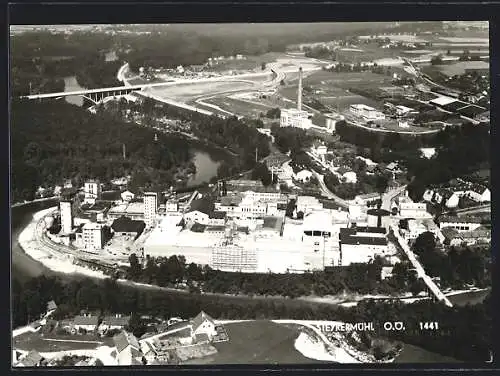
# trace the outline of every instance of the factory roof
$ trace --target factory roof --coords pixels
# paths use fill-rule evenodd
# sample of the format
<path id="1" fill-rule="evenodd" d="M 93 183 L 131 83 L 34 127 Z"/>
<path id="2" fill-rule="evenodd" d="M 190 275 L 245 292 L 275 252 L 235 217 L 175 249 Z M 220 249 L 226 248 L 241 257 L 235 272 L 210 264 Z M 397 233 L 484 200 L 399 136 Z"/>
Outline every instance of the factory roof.
<path id="1" fill-rule="evenodd" d="M 229 196 L 224 196 L 220 198 L 220 203 L 224 206 L 236 206 L 240 204 L 242 200 L 242 197 L 239 195 L 233 195 Z"/>
<path id="2" fill-rule="evenodd" d="M 204 197 L 205 198 L 202 198 L 197 200 L 193 200 L 188 211 L 189 214 L 189 212 L 198 211 L 204 213 L 208 215 L 214 210 L 214 204 L 212 200 Z"/>
<path id="3" fill-rule="evenodd" d="M 222 211 L 213 211 L 209 214 L 209 218 L 212 219 L 222 219 L 226 218 L 227 215 L 226 212 Z"/>
<path id="4" fill-rule="evenodd" d="M 195 222 L 191 227 L 190 231 L 195 232 L 201 233 L 204 232 L 207 227 L 207 225 L 202 224 Z"/>
<path id="5" fill-rule="evenodd" d="M 145 223 L 142 221 L 133 220 L 127 217 L 122 216 L 114 221 L 111 227 L 115 232 L 120 232 L 118 233 L 125 232 L 142 233 L 145 227 Z"/>
<path id="6" fill-rule="evenodd" d="M 442 106 L 447 105 L 453 102 L 458 101 L 454 98 L 444 96 L 440 96 L 436 98 L 429 101 L 432 104 L 439 105 L 437 106 Z"/>
<path id="7" fill-rule="evenodd" d="M 473 216 L 464 216 L 458 217 L 446 216 L 442 216 L 438 219 L 440 223 L 481 223 L 484 221 L 481 217 Z"/>
<path id="8" fill-rule="evenodd" d="M 385 234 L 385 228 L 367 227 L 359 227 L 357 228 L 340 228 L 340 240 L 341 244 L 360 245 L 387 245 L 387 241 L 386 237 L 376 236 L 375 235 Z M 356 234 L 363 233 L 363 235 L 367 233 L 371 233 L 375 236 L 360 236 Z"/>
<path id="9" fill-rule="evenodd" d="M 207 226 L 205 229 L 205 231 L 210 232 L 216 232 L 225 231 L 225 226 Z"/>
<path id="10" fill-rule="evenodd" d="M 263 229 L 264 228 L 269 229 L 273 229 L 277 231 L 279 231 L 281 230 L 282 220 L 280 217 L 273 217 L 269 216 L 271 217 L 264 217 Z"/>

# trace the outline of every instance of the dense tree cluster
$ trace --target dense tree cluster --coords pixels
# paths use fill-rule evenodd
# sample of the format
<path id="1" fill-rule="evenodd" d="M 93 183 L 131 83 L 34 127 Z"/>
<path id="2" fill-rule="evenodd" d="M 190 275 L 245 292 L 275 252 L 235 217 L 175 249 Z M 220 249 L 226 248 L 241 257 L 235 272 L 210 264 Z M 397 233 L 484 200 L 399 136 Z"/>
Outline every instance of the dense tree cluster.
<path id="1" fill-rule="evenodd" d="M 374 322 L 379 334 L 408 343 L 420 346 L 428 350 L 466 361 L 484 361 L 488 359 L 491 342 L 492 325 L 490 299 L 481 304 L 472 306 L 448 308 L 443 305 L 428 301 L 411 304 L 388 302 L 363 301 L 353 308 L 346 308 L 313 302 L 290 299 L 261 299 L 240 297 L 205 295 L 159 291 L 129 287 L 119 285 L 114 280 L 94 281 L 89 279 L 68 281 L 64 284 L 59 278 L 48 278 L 43 276 L 28 281 L 24 284 L 14 281 L 12 287 L 12 310 L 14 327 L 21 326 L 39 317 L 45 310 L 47 301 L 55 300 L 59 307 L 55 314 L 56 319 L 77 314 L 83 309 L 94 310 L 105 312 L 132 312 L 138 315 L 146 314 L 167 319 L 174 316 L 185 318 L 194 317 L 202 310 L 219 319 L 292 319 L 339 320 L 349 322 Z M 407 330 L 388 332 L 383 330 L 380 324 L 386 321 L 403 321 Z M 417 323 L 421 321 L 437 321 L 441 324 L 438 331 L 423 332 Z"/>
<path id="2" fill-rule="evenodd" d="M 268 186 L 272 184 L 276 184 L 278 179 L 276 175 L 272 176 L 271 172 L 265 163 L 257 163 L 252 172 L 251 176 L 252 180 L 260 180 L 264 186 Z"/>
<path id="3" fill-rule="evenodd" d="M 314 137 L 302 129 L 291 127 L 280 127 L 279 124 L 273 124 L 271 131 L 275 139 L 275 143 L 279 150 L 283 153 L 289 152 L 294 153 L 298 152 L 301 150 L 309 148 L 312 144 Z"/>
<path id="4" fill-rule="evenodd" d="M 12 95 L 16 96 L 29 94 L 31 84 L 31 93 L 64 91 L 64 77 L 75 76 L 81 86 L 89 88 L 112 86 L 118 85 L 116 74 L 121 63 L 117 61 L 105 62 L 105 56 L 106 52 L 116 47 L 112 37 L 103 33 L 83 32 L 76 32 L 70 35 L 60 34 L 53 34 L 47 31 L 35 31 L 12 36 L 10 53 L 11 63 Z"/>
<path id="5" fill-rule="evenodd" d="M 158 135 L 159 142 L 154 142 L 154 132 L 120 120 L 103 113 L 93 115 L 81 108 L 62 102 L 46 102 L 14 101 L 12 105 L 11 118 L 12 146 L 11 145 L 12 165 L 11 186 L 14 201 L 33 198 L 36 188 L 40 185 L 52 187 L 61 183 L 64 178 L 71 178 L 80 183 L 87 178 L 98 178 L 104 181 L 131 174 L 138 186 L 147 186 L 155 184 L 169 184 L 176 169 L 189 163 L 191 156 L 187 141 L 163 134 Z M 122 155 L 123 143 L 126 147 L 126 160 Z"/>
<path id="6" fill-rule="evenodd" d="M 458 289 L 462 288 L 467 284 L 473 284 L 479 287 L 485 287 L 491 285 L 491 249 L 489 246 L 473 249 L 469 247 L 452 247 L 446 252 L 438 248 L 433 233 L 429 232 L 423 232 L 416 240 L 412 248 L 429 275 L 440 278 L 440 283 L 442 287 L 449 287 Z"/>

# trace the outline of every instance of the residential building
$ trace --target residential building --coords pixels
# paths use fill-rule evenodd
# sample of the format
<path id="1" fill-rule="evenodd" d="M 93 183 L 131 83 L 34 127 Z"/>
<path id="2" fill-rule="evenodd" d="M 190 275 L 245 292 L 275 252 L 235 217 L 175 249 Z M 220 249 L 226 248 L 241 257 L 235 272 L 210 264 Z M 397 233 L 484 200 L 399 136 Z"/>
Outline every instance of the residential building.
<path id="1" fill-rule="evenodd" d="M 86 251 L 97 251 L 102 249 L 104 244 L 104 225 L 99 223 L 90 222 L 85 224 L 82 228 L 82 236 L 83 246 Z"/>
<path id="2" fill-rule="evenodd" d="M 323 210 L 323 205 L 319 200 L 318 198 L 311 196 L 298 196 L 296 200 L 296 212 L 302 212 L 304 215 L 313 211 L 318 211 Z"/>
<path id="3" fill-rule="evenodd" d="M 466 194 L 472 199 L 477 202 L 483 203 L 486 202 L 490 202 L 491 200 L 491 193 L 490 189 L 481 185 L 475 184 L 468 190 Z"/>
<path id="4" fill-rule="evenodd" d="M 432 219 L 408 219 L 408 229 L 403 231 L 403 237 L 408 241 L 412 241 L 418 238 L 422 233 L 427 232 L 432 232 L 436 238 L 442 243 L 445 239 L 442 233 L 438 226 L 436 225 Z"/>
<path id="5" fill-rule="evenodd" d="M 450 246 L 460 246 L 463 242 L 464 240 L 460 233 L 455 229 L 451 227 L 443 227 L 441 230 L 442 233 L 444 238 L 443 244 Z"/>
<path id="6" fill-rule="evenodd" d="M 354 200 L 356 203 L 361 205 L 365 205 L 376 200 L 379 200 L 380 198 L 380 194 L 375 192 L 371 193 L 363 194 L 355 196 Z"/>
<path id="7" fill-rule="evenodd" d="M 195 318 L 191 320 L 191 327 L 192 337 L 203 333 L 207 335 L 210 339 L 217 334 L 215 320 L 207 314 L 205 312 L 201 311 Z"/>
<path id="8" fill-rule="evenodd" d="M 77 316 L 73 319 L 72 326 L 73 331 L 78 332 L 83 329 L 86 332 L 94 332 L 97 328 L 99 320 L 99 318 L 97 315 L 93 315 L 86 313 L 83 314 L 78 316 Z"/>
<path id="9" fill-rule="evenodd" d="M 99 181 L 100 180 L 89 180 L 84 183 L 84 202 L 87 203 L 94 204 L 96 200 L 100 199 L 101 197 L 101 185 Z"/>
<path id="10" fill-rule="evenodd" d="M 133 220 L 129 218 L 123 216 L 114 220 L 111 226 L 111 228 L 115 234 L 118 234 L 122 236 L 128 236 L 137 239 L 143 232 L 145 228 L 145 224 L 143 221 Z"/>
<path id="11" fill-rule="evenodd" d="M 146 227 L 150 228 L 155 226 L 156 222 L 156 217 L 158 210 L 158 194 L 155 192 L 145 192 L 144 195 L 144 219 Z"/>
<path id="12" fill-rule="evenodd" d="M 380 120 L 385 119 L 385 115 L 380 111 L 379 111 L 372 107 L 362 104 L 352 104 L 349 108 L 350 112 L 357 116 L 362 118 L 367 121 Z"/>
<path id="13" fill-rule="evenodd" d="M 205 212 L 198 210 L 190 210 L 185 214 L 184 215 L 184 219 L 189 222 L 199 223 L 200 224 L 204 225 L 208 225 L 209 221 L 209 214 Z"/>
<path id="14" fill-rule="evenodd" d="M 402 218 L 430 218 L 431 216 L 427 211 L 427 203 L 416 203 L 412 201 L 408 197 L 404 196 L 398 199 L 399 207 L 399 216 Z"/>
<path id="15" fill-rule="evenodd" d="M 482 222 L 483 222 L 482 218 L 478 217 L 470 216 L 454 217 L 448 216 L 442 216 L 438 219 L 440 228 L 450 227 L 455 229 L 460 233 L 472 231 L 480 227 Z"/>
<path id="16" fill-rule="evenodd" d="M 113 341 L 115 345 L 116 349 L 116 358 L 118 365 L 142 365 L 142 356 L 141 347 L 136 337 L 131 333 L 123 331 L 121 333 L 113 337 Z"/>
<path id="17" fill-rule="evenodd" d="M 130 316 L 122 316 L 122 314 L 117 314 L 113 315 L 105 316 L 102 321 L 98 328 L 98 331 L 102 333 L 112 330 L 122 330 L 129 324 L 130 320 Z"/>
<path id="18" fill-rule="evenodd" d="M 82 223 L 86 223 L 85 219 L 89 219 L 90 221 L 97 222 L 103 222 L 110 207 L 110 204 L 102 201 L 97 201 L 92 204 L 88 203 L 81 205 L 79 215 L 74 217 L 74 226 L 78 226 L 78 222 Z"/>
<path id="19" fill-rule="evenodd" d="M 349 228 L 341 228 L 339 235 L 339 244 L 341 265 L 344 266 L 354 263 L 367 263 L 374 259 L 377 255 L 385 255 L 388 249 L 388 242 L 386 236 L 386 232 L 385 228 L 369 227 L 358 227 L 354 226 Z"/>
<path id="20" fill-rule="evenodd" d="M 307 170 L 302 170 L 295 175 L 295 179 L 303 183 L 308 182 L 309 182 L 311 178 L 313 175 L 311 171 Z"/>

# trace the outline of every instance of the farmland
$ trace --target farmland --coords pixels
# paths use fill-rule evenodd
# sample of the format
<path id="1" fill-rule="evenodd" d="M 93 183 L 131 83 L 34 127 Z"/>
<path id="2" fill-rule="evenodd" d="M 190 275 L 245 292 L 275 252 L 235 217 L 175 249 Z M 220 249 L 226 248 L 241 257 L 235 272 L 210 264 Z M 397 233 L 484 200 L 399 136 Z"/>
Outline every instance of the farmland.
<path id="1" fill-rule="evenodd" d="M 95 336 L 85 335 L 77 335 L 73 336 L 65 335 L 56 335 L 51 334 L 42 336 L 41 334 L 28 332 L 14 338 L 13 343 L 14 346 L 22 350 L 36 350 L 41 352 L 63 351 L 85 349 L 93 349 L 99 346 L 107 345 L 108 346 L 113 346 L 112 338 L 100 338 Z"/>

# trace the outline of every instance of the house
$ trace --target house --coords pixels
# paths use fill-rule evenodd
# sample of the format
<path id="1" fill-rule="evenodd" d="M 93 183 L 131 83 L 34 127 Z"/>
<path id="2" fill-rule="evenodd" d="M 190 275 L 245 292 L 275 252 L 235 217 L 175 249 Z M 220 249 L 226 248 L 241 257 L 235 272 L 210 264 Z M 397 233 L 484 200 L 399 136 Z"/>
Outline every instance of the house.
<path id="1" fill-rule="evenodd" d="M 121 193 L 121 197 L 122 201 L 129 202 L 135 198 L 135 194 L 127 190 Z"/>
<path id="2" fill-rule="evenodd" d="M 201 224 L 208 225 L 210 221 L 209 217 L 211 212 L 214 211 L 214 205 L 212 201 L 206 198 L 200 198 L 202 199 L 195 200 L 191 203 L 190 208 L 184 215 L 184 219 L 189 222 L 196 222 Z"/>
<path id="3" fill-rule="evenodd" d="M 215 320 L 205 313 L 206 312 L 201 311 L 191 322 L 191 330 L 192 336 L 197 337 L 195 336 L 203 333 L 206 334 L 210 339 L 217 334 L 215 327 Z"/>
<path id="4" fill-rule="evenodd" d="M 468 245 L 483 244 L 491 242 L 491 229 L 485 226 L 481 226 L 472 231 L 466 232 L 460 234 L 464 242 Z"/>
<path id="5" fill-rule="evenodd" d="M 481 185 L 475 184 L 469 189 L 466 193 L 471 199 L 477 202 L 483 203 L 484 202 L 490 202 L 491 200 L 491 193 L 490 189 Z"/>
<path id="6" fill-rule="evenodd" d="M 393 173 L 398 171 L 398 164 L 396 162 L 392 162 L 390 163 L 386 166 L 386 170 L 390 172 L 394 172 Z"/>
<path id="7" fill-rule="evenodd" d="M 226 222 L 227 218 L 227 215 L 225 211 L 220 211 L 214 210 L 216 211 L 212 211 L 209 215 L 209 225 L 214 226 L 224 226 Z"/>
<path id="8" fill-rule="evenodd" d="M 141 351 L 141 347 L 136 337 L 131 333 L 123 331 L 121 333 L 113 337 L 113 341 L 115 345 L 116 349 L 116 359 L 119 365 L 129 365 L 142 364 L 142 359 L 143 355 Z"/>
<path id="9" fill-rule="evenodd" d="M 114 220 L 111 228 L 115 234 L 118 234 L 124 236 L 129 236 L 136 239 L 142 234 L 145 228 L 145 222 L 138 220 L 134 220 L 124 216 L 122 216 Z"/>
<path id="10" fill-rule="evenodd" d="M 356 173 L 352 171 L 348 171 L 342 175 L 343 178 L 345 183 L 356 183 L 357 181 L 357 177 Z"/>
<path id="11" fill-rule="evenodd" d="M 458 207 L 460 200 L 460 196 L 461 196 L 458 192 L 454 192 L 448 199 L 446 202 L 446 207 L 451 209 L 456 208 Z"/>
<path id="12" fill-rule="evenodd" d="M 472 231 L 480 227 L 483 220 L 480 217 L 470 216 L 454 217 L 448 216 L 441 216 L 439 219 L 439 226 L 441 229 L 446 227 L 450 227 L 455 229 L 460 233 Z"/>
<path id="13" fill-rule="evenodd" d="M 42 357 L 38 351 L 34 350 L 32 350 L 21 359 L 16 365 L 18 367 L 36 367 L 43 366 L 46 362 L 45 358 Z"/>
<path id="14" fill-rule="evenodd" d="M 76 316 L 73 320 L 73 322 L 72 329 L 77 332 L 81 330 L 83 330 L 87 332 L 91 332 L 96 331 L 99 320 L 98 316 L 94 315 L 93 317 L 91 314 L 84 313 L 83 315 Z"/>
<path id="15" fill-rule="evenodd" d="M 311 171 L 307 170 L 302 170 L 295 175 L 296 180 L 298 180 L 302 182 L 307 182 L 311 179 L 312 175 L 313 175 Z"/>
<path id="16" fill-rule="evenodd" d="M 358 204 L 364 205 L 371 201 L 380 199 L 380 194 L 375 192 L 371 193 L 363 194 L 359 195 L 355 196 L 355 197 L 354 201 Z"/>
<path id="17" fill-rule="evenodd" d="M 122 330 L 129 324 L 130 320 L 130 316 L 123 316 L 120 314 L 114 314 L 116 315 L 105 316 L 102 321 L 98 329 L 100 333 L 105 332 L 111 330 Z"/>
<path id="18" fill-rule="evenodd" d="M 205 333 L 199 333 L 195 335 L 195 342 L 198 344 L 205 343 L 209 343 L 210 341 L 210 340 L 209 336 Z"/>

